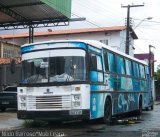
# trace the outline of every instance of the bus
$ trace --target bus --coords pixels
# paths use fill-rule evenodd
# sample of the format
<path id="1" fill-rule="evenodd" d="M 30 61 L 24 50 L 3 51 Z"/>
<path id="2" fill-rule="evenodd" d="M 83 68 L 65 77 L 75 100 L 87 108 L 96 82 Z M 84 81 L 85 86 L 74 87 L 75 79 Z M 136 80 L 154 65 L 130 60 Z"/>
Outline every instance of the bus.
<path id="1" fill-rule="evenodd" d="M 53 120 L 75 120 L 96 119 L 101 118 L 104 123 L 111 123 L 113 117 L 129 112 L 137 111 L 140 114 L 142 110 L 151 106 L 151 90 L 150 77 L 147 63 L 134 58 L 110 47 L 100 42 L 92 40 L 66 40 L 62 41 L 51 41 L 28 44 L 21 46 L 22 58 L 22 80 L 18 87 L 18 106 L 17 117 L 20 119 L 28 119 Z"/>

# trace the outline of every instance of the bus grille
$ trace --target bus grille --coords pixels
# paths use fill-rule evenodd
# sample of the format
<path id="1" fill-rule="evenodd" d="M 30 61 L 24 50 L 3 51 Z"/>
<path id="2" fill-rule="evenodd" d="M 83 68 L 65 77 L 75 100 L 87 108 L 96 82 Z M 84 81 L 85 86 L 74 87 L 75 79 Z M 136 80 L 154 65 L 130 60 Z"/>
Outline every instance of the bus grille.
<path id="1" fill-rule="evenodd" d="M 37 97 L 32 96 L 28 97 L 28 101 L 26 102 L 28 102 L 27 107 L 29 110 L 44 110 L 48 109 L 53 110 L 57 110 L 70 109 L 71 107 L 71 100 L 69 95 L 64 95 L 66 96 L 35 96 Z"/>

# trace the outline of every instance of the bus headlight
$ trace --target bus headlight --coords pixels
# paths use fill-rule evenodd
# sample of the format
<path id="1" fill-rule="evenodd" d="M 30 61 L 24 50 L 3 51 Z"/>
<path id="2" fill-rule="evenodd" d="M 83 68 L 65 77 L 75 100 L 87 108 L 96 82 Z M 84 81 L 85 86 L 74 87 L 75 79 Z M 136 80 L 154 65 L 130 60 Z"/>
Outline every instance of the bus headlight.
<path id="1" fill-rule="evenodd" d="M 26 102 L 26 98 L 27 97 L 24 96 L 20 97 L 21 102 Z"/>
<path id="2" fill-rule="evenodd" d="M 77 102 L 73 102 L 73 107 L 76 108 L 81 106 L 81 103 L 78 101 L 79 102 L 75 101 Z"/>
<path id="3" fill-rule="evenodd" d="M 75 94 L 73 95 L 72 96 L 72 108 L 77 108 L 81 107 L 81 95 L 79 94 Z"/>
<path id="4" fill-rule="evenodd" d="M 80 95 L 73 95 L 74 101 L 80 101 Z"/>
<path id="5" fill-rule="evenodd" d="M 20 103 L 20 109 L 22 110 L 26 110 L 26 103 Z"/>
<path id="6" fill-rule="evenodd" d="M 27 104 L 26 100 L 27 102 L 26 96 L 19 96 L 18 103 L 18 108 L 21 110 L 26 110 L 27 106 L 27 105 L 26 102 Z"/>
<path id="7" fill-rule="evenodd" d="M 25 108 L 26 107 L 26 103 L 21 103 L 21 108 Z"/>

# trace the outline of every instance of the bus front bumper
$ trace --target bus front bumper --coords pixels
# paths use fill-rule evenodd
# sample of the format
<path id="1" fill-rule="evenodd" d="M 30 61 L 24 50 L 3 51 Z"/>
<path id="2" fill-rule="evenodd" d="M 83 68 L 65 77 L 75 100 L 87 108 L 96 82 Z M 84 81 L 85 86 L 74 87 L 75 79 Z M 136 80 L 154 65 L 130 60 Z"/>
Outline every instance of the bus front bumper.
<path id="1" fill-rule="evenodd" d="M 84 109 L 86 110 L 80 110 L 74 111 L 74 110 L 52 111 L 25 111 L 19 110 L 17 111 L 17 115 L 18 119 L 32 119 L 37 120 L 35 119 L 40 120 L 53 120 L 57 121 L 66 120 L 79 120 L 90 119 L 90 110 L 88 109 Z"/>

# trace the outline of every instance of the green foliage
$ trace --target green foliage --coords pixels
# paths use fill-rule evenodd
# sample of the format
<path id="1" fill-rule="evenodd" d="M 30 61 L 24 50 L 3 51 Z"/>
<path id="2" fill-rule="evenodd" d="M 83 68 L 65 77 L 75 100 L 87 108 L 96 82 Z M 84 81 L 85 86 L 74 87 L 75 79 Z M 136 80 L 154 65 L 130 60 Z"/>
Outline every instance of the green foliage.
<path id="1" fill-rule="evenodd" d="M 44 127 L 49 123 L 47 121 L 35 120 L 25 120 L 23 124 L 23 127 L 28 128 L 33 128 Z"/>
<path id="2" fill-rule="evenodd" d="M 160 81 L 160 69 L 158 69 L 156 75 L 157 82 L 158 81 Z"/>
<path id="3" fill-rule="evenodd" d="M 155 74 L 156 86 L 157 87 L 159 87 L 160 89 L 160 68 L 158 68 L 156 73 Z"/>

